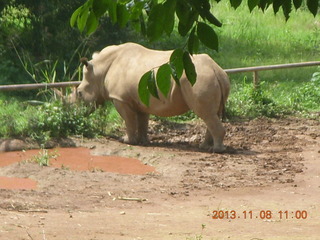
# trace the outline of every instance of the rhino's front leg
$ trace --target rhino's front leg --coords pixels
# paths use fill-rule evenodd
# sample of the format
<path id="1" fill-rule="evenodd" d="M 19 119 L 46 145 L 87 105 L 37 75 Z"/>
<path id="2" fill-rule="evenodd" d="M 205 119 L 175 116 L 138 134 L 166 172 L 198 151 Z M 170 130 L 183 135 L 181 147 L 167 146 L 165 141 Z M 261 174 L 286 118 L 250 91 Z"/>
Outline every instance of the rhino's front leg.
<path id="1" fill-rule="evenodd" d="M 113 102 L 116 109 L 122 118 L 124 119 L 126 127 L 126 136 L 123 137 L 123 141 L 126 143 L 134 145 L 139 143 L 138 138 L 138 117 L 137 112 L 134 111 L 128 104 L 115 100 Z"/>

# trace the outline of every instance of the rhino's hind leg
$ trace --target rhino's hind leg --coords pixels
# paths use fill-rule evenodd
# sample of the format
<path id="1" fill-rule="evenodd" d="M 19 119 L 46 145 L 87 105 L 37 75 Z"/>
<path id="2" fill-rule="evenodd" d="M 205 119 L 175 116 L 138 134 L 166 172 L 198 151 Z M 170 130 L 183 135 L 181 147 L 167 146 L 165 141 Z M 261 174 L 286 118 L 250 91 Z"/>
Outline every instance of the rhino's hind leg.
<path id="1" fill-rule="evenodd" d="M 138 143 L 143 145 L 147 145 L 149 142 L 147 134 L 148 130 L 148 128 L 149 114 L 143 113 L 139 113 L 137 114 L 138 118 Z"/>
<path id="2" fill-rule="evenodd" d="M 226 132 L 218 116 L 216 115 L 209 117 L 202 117 L 202 118 L 206 124 L 208 129 L 206 135 L 204 143 L 201 145 L 206 145 L 210 143 L 210 137 L 208 136 L 209 132 L 212 136 L 213 140 L 213 152 L 219 153 L 224 152 L 226 148 L 225 147 L 223 144 L 223 140 Z"/>

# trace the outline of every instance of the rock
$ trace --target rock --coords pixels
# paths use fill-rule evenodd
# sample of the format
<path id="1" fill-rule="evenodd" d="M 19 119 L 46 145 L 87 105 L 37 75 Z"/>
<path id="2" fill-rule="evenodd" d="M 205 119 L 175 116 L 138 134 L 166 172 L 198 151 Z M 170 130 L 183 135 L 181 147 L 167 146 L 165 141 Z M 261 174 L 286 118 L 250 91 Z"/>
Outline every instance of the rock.
<path id="1" fill-rule="evenodd" d="M 0 140 L 0 152 L 18 151 L 20 151 L 26 149 L 27 149 L 27 145 L 24 141 L 17 139 L 8 139 L 4 140 Z"/>

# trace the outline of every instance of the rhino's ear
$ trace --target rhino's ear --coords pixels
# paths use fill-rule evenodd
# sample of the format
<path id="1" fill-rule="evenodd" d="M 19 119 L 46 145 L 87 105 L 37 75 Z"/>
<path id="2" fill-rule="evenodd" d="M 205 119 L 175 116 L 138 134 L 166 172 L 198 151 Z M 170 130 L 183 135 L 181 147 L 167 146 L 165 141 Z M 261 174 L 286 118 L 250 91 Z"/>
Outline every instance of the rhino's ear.
<path id="1" fill-rule="evenodd" d="M 80 62 L 86 66 L 87 68 L 89 64 L 89 63 L 87 58 L 84 57 L 80 59 Z"/>
<path id="2" fill-rule="evenodd" d="M 85 65 L 88 70 L 89 70 L 93 69 L 93 65 L 89 62 L 87 58 L 83 57 L 85 58 L 81 58 L 80 61 L 81 63 Z"/>

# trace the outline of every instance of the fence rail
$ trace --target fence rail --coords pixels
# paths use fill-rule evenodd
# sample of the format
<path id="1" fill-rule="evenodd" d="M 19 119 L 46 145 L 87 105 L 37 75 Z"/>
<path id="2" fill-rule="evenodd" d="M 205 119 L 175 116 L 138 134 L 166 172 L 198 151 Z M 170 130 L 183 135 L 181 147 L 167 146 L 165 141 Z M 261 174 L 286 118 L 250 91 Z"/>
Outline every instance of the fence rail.
<path id="1" fill-rule="evenodd" d="M 79 85 L 81 83 L 78 81 L 75 81 L 71 82 L 67 82 L 49 83 L 44 83 L 26 84 L 7 85 L 1 85 L 0 87 L 0 91 L 6 91 L 25 90 L 39 89 L 58 88 L 63 88 L 70 87 L 74 86 L 75 87 Z"/>
<path id="2" fill-rule="evenodd" d="M 229 74 L 243 73 L 248 72 L 253 72 L 253 83 L 256 88 L 259 84 L 259 76 L 258 72 L 263 71 L 273 70 L 282 69 L 294 68 L 303 67 L 320 66 L 320 61 L 310 61 L 312 62 L 293 63 L 285 64 L 271 65 L 261 66 L 251 67 L 239 68 L 229 69 L 225 69 L 225 72 Z"/>
<path id="3" fill-rule="evenodd" d="M 311 61 L 313 62 L 292 63 L 288 64 L 270 65 L 265 66 L 247 67 L 243 68 L 225 69 L 225 70 L 228 74 L 232 74 L 249 72 L 253 72 L 253 82 L 256 87 L 259 83 L 259 79 L 258 72 L 262 71 L 282 69 L 290 68 L 307 67 L 316 66 L 320 66 L 320 61 Z M 48 83 L 23 84 L 9 85 L 1 85 L 0 88 L 0 92 L 3 91 L 27 90 L 35 89 L 39 89 L 58 88 L 75 87 L 79 85 L 81 83 L 78 81 L 75 81 L 71 82 Z"/>

